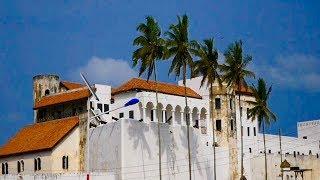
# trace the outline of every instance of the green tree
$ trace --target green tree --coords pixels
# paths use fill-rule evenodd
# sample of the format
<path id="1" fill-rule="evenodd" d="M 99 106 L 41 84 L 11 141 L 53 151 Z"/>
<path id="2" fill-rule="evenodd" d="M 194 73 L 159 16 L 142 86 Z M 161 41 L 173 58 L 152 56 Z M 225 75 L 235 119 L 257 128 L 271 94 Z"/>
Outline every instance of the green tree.
<path id="1" fill-rule="evenodd" d="M 153 17 L 149 16 L 146 19 L 146 23 L 142 23 L 137 26 L 137 31 L 140 31 L 140 36 L 136 37 L 133 42 L 133 46 L 134 45 L 139 47 L 133 53 L 133 65 L 134 67 L 140 64 L 139 73 L 139 77 L 146 72 L 147 76 L 147 81 L 153 73 L 156 86 L 156 103 L 157 103 L 156 107 L 158 107 L 159 102 L 158 98 L 157 75 L 156 61 L 163 59 L 166 50 L 165 41 L 161 36 L 161 29 L 159 25 Z M 159 156 L 159 174 L 160 180 L 162 179 L 161 162 L 161 147 L 160 120 L 159 115 L 157 112 L 158 126 L 158 134 Z"/>
<path id="2" fill-rule="evenodd" d="M 189 109 L 187 101 L 187 90 L 186 86 L 187 68 L 192 67 L 193 61 L 191 53 L 192 47 L 192 42 L 189 41 L 189 34 L 188 30 L 189 26 L 189 21 L 187 15 L 183 15 L 182 17 L 178 16 L 178 23 L 170 25 L 169 30 L 166 34 L 168 36 L 167 41 L 167 46 L 168 50 L 166 56 L 168 58 L 172 57 L 172 63 L 169 69 L 169 74 L 173 74 L 177 77 L 180 77 L 181 69 L 183 74 L 183 81 L 185 92 L 186 117 L 187 129 L 188 152 L 189 168 L 189 179 L 191 180 L 191 163 L 190 140 L 190 134 L 189 130 L 190 122 L 188 114 L 189 114 Z"/>
<path id="3" fill-rule="evenodd" d="M 213 147 L 214 165 L 214 180 L 216 180 L 216 160 L 215 143 L 215 139 L 214 114 L 213 107 L 214 93 L 213 84 L 217 81 L 220 87 L 222 86 L 222 81 L 219 73 L 220 69 L 220 66 L 218 62 L 218 53 L 216 49 L 214 47 L 214 42 L 213 38 L 209 39 L 205 39 L 202 45 L 194 42 L 194 50 L 192 50 L 192 52 L 195 56 L 199 58 L 200 59 L 196 61 L 195 60 L 192 74 L 193 78 L 195 76 L 201 75 L 202 76 L 201 85 L 200 87 L 204 87 L 205 82 L 207 87 L 209 87 L 210 95 L 210 114 L 212 122 L 213 143 L 214 143 Z"/>
<path id="4" fill-rule="evenodd" d="M 248 64 L 252 61 L 252 57 L 248 55 L 244 55 L 243 52 L 242 45 L 242 41 L 236 41 L 229 46 L 227 50 L 224 54 L 225 58 L 225 64 L 221 65 L 221 69 L 224 74 L 223 81 L 227 83 L 228 86 L 233 88 L 237 85 L 238 93 L 238 97 L 240 116 L 241 140 L 241 175 L 240 179 L 247 179 L 244 177 L 243 160 L 243 141 L 242 120 L 242 114 L 240 110 L 241 104 L 241 95 L 240 91 L 241 89 L 241 85 L 245 85 L 245 78 L 248 77 L 255 77 L 254 73 L 248 70 L 247 69 Z"/>
<path id="5" fill-rule="evenodd" d="M 262 128 L 263 136 L 264 151 L 265 167 L 265 180 L 267 180 L 267 163 L 266 154 L 265 133 L 265 125 L 269 125 L 274 121 L 276 121 L 276 117 L 275 115 L 270 109 L 268 105 L 268 101 L 272 90 L 272 86 L 271 85 L 268 89 L 264 80 L 260 78 L 258 80 L 258 85 L 256 88 L 253 84 L 251 88 L 252 89 L 254 98 L 255 98 L 255 101 L 246 101 L 254 107 L 250 109 L 249 110 L 249 117 L 253 120 L 257 119 L 258 121 L 259 128 L 263 127 Z"/>

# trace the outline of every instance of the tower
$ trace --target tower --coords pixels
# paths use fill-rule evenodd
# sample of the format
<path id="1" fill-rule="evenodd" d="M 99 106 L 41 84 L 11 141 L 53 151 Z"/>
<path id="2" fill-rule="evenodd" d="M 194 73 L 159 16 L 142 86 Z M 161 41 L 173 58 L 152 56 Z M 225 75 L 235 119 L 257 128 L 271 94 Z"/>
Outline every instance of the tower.
<path id="1" fill-rule="evenodd" d="M 33 77 L 33 97 L 34 103 L 39 101 L 42 97 L 59 92 L 59 88 L 60 82 L 59 76 L 55 75 L 37 75 Z"/>

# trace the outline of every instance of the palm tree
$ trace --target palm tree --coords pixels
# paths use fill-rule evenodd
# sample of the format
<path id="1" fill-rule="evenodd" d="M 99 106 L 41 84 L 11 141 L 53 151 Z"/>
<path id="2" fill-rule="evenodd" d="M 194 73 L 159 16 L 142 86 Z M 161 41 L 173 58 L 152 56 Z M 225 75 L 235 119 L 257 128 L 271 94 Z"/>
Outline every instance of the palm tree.
<path id="1" fill-rule="evenodd" d="M 214 95 L 213 92 L 213 85 L 217 80 L 221 88 L 222 84 L 222 81 L 220 77 L 219 70 L 220 72 L 220 66 L 218 62 L 218 53 L 216 49 L 214 47 L 214 42 L 213 38 L 209 39 L 205 39 L 203 43 L 205 44 L 200 44 L 196 43 L 194 44 L 195 48 L 196 49 L 192 50 L 193 54 L 199 58 L 199 60 L 194 62 L 194 65 L 192 74 L 193 78 L 195 76 L 202 75 L 202 78 L 200 87 L 202 87 L 205 83 L 206 81 L 206 86 L 209 87 L 210 95 L 210 111 L 212 122 L 213 143 L 214 143 L 213 149 L 214 163 L 214 180 L 216 180 L 216 162 L 215 141 L 215 137 L 214 122 L 213 115 L 214 117 L 213 104 Z"/>
<path id="2" fill-rule="evenodd" d="M 254 99 L 255 97 L 255 101 L 247 101 L 249 104 L 253 105 L 253 108 L 249 109 L 249 117 L 253 119 L 254 121 L 257 117 L 258 123 L 260 129 L 262 125 L 263 139 L 264 149 L 265 169 L 265 180 L 267 180 L 267 163 L 266 154 L 265 133 L 265 125 L 269 125 L 274 121 L 276 121 L 276 117 L 272 111 L 270 109 L 268 105 L 268 101 L 272 90 L 272 86 L 271 85 L 268 89 L 264 80 L 260 78 L 258 80 L 258 87 L 254 87 L 256 86 L 252 85 L 251 90 L 252 88 Z"/>
<path id="3" fill-rule="evenodd" d="M 189 23 L 187 15 L 183 15 L 182 17 L 178 16 L 178 23 L 170 25 L 169 30 L 166 34 L 168 36 L 167 43 L 168 50 L 166 54 L 167 58 L 173 57 L 172 63 L 169 70 L 169 74 L 173 73 L 176 77 L 180 77 L 181 68 L 183 72 L 183 81 L 185 92 L 186 117 L 187 129 L 188 152 L 189 168 L 189 179 L 191 180 L 191 161 L 190 144 L 190 140 L 189 125 L 190 127 L 189 114 L 188 116 L 189 110 L 187 100 L 186 75 L 187 77 L 187 67 L 191 67 L 193 62 L 192 56 L 191 54 L 192 44 L 189 40 L 189 34 L 188 30 L 189 26 Z"/>
<path id="4" fill-rule="evenodd" d="M 243 41 L 237 41 L 233 43 L 232 43 L 224 54 L 226 63 L 221 66 L 221 69 L 224 74 L 223 81 L 226 82 L 228 86 L 233 88 L 237 86 L 238 92 L 239 112 L 240 110 L 241 94 L 240 92 L 241 88 L 242 87 L 240 86 L 245 84 L 245 78 L 248 77 L 255 77 L 254 73 L 248 70 L 247 69 L 248 64 L 252 61 L 252 57 L 248 55 L 243 55 L 242 42 Z M 240 111 L 240 115 L 241 141 L 241 178 L 239 179 L 247 179 L 244 177 L 243 160 L 243 141 L 242 120 L 242 114 Z"/>
<path id="5" fill-rule="evenodd" d="M 161 31 L 160 27 L 154 18 L 149 15 L 146 19 L 146 23 L 142 23 L 137 26 L 137 30 L 142 34 L 133 40 L 133 45 L 140 47 L 133 52 L 133 64 L 134 68 L 140 61 L 139 77 L 147 71 L 147 81 L 150 77 L 153 73 L 156 86 L 156 104 L 157 102 L 156 109 L 159 103 L 158 97 L 157 80 L 157 74 L 156 61 L 163 59 L 166 50 L 165 45 L 165 40 L 161 36 Z M 157 113 L 158 125 L 158 134 L 159 156 L 159 174 L 160 180 L 162 179 L 161 162 L 161 153 L 160 126 L 160 122 L 159 113 Z"/>

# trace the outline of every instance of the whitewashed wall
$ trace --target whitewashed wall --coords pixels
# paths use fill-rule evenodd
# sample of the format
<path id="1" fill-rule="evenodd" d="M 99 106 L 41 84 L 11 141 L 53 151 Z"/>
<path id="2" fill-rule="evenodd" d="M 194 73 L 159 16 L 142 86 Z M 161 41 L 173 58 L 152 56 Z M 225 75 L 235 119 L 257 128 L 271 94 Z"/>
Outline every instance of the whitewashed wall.
<path id="1" fill-rule="evenodd" d="M 149 123 L 144 123 L 133 120 L 126 120 L 124 119 L 117 122 L 110 123 L 90 130 L 90 166 L 93 172 L 100 171 L 114 172 L 118 179 L 158 179 L 159 172 L 158 169 L 158 146 L 157 123 L 153 122 Z M 187 145 L 186 126 L 171 126 L 161 122 L 162 162 L 162 174 L 164 179 L 188 179 L 188 166 Z M 200 133 L 199 129 L 190 128 L 192 156 L 192 173 L 193 179 L 200 179 L 211 180 L 213 177 L 213 152 L 212 144 L 208 142 L 208 136 Z M 217 164 L 217 176 L 221 179 L 228 179 L 228 173 L 224 170 L 228 169 L 229 164 L 228 159 L 228 149 L 217 148 L 217 157 L 220 161 Z"/>
<path id="2" fill-rule="evenodd" d="M 320 147 L 320 120 L 314 120 L 310 121 L 298 122 L 297 126 L 298 128 L 298 137 L 300 138 L 304 138 L 304 137 L 310 140 L 319 140 L 319 149 Z"/>
<path id="3" fill-rule="evenodd" d="M 70 132 L 53 150 L 41 152 L 25 154 L 0 158 L 0 163 L 4 162 L 8 162 L 8 168 L 9 174 L 18 174 L 17 169 L 17 161 L 24 160 L 24 171 L 19 174 L 43 173 L 51 173 L 74 172 L 78 172 L 79 168 L 79 128 L 77 127 Z M 65 155 L 69 156 L 69 170 L 62 170 L 62 157 Z M 34 172 L 34 159 L 39 157 L 41 158 L 41 170 Z"/>
<path id="4" fill-rule="evenodd" d="M 84 173 L 66 173 L 64 174 L 36 174 L 16 175 L 10 175 L 0 176 L 0 180 L 15 180 L 19 179 L 28 180 L 87 180 L 87 176 L 89 176 L 89 179 L 94 180 L 114 180 L 116 179 L 114 175 L 110 173 L 92 173 L 88 174 Z"/>
<path id="5" fill-rule="evenodd" d="M 283 160 L 286 159 L 291 165 L 292 166 L 297 166 L 301 168 L 299 169 L 312 169 L 312 171 L 308 171 L 304 172 L 304 180 L 319 180 L 320 178 L 320 160 L 314 156 L 301 156 L 293 157 L 293 155 L 288 155 L 290 156 L 283 156 Z M 280 165 L 281 160 L 280 159 L 280 155 L 268 154 L 267 157 L 267 162 L 268 164 L 267 169 L 268 175 L 268 179 L 277 180 L 281 180 L 281 175 L 280 177 L 281 172 Z M 254 157 L 250 159 L 250 163 L 252 164 L 252 168 L 251 171 L 254 178 L 251 179 L 263 179 L 265 174 L 264 165 L 264 157 L 262 156 L 257 156 L 259 157 Z M 287 180 L 302 180 L 301 174 L 298 175 L 297 179 L 295 179 L 294 172 L 284 172 L 284 179 Z"/>

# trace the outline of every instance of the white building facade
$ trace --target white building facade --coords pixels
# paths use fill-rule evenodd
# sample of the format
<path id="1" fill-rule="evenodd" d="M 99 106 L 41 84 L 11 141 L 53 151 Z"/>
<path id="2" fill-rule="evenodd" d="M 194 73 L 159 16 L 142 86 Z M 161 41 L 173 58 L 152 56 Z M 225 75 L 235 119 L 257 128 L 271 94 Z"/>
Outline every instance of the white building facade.
<path id="1" fill-rule="evenodd" d="M 245 87 L 240 90 L 215 86 L 214 111 L 214 117 L 210 118 L 209 91 L 206 87 L 199 88 L 201 77 L 187 80 L 187 96 L 188 108 L 185 104 L 184 91 L 181 81 L 178 85 L 159 82 L 156 86 L 155 82 L 135 78 L 114 89 L 109 86 L 96 84 L 93 88 L 97 97 L 82 92 L 85 87 L 78 85 L 65 83 L 61 92 L 43 97 L 37 95 L 38 100 L 35 106 L 35 123 L 43 123 L 43 121 L 51 121 L 50 117 L 70 114 L 79 116 L 79 124 L 76 129 L 76 139 L 66 136 L 64 140 L 76 148 L 76 154 L 73 160 L 76 165 L 75 170 L 81 172 L 109 172 L 114 174 L 117 179 L 159 179 L 159 161 L 158 132 L 157 125 L 161 122 L 161 149 L 162 169 L 161 173 L 164 179 L 187 179 L 189 171 L 188 166 L 187 124 L 186 117 L 190 119 L 190 135 L 192 174 L 192 179 L 213 179 L 213 166 L 217 168 L 217 178 L 227 180 L 240 178 L 240 162 L 241 158 L 240 143 L 241 130 L 243 134 L 244 171 L 246 178 L 252 180 L 263 179 L 264 174 L 263 143 L 257 120 L 249 119 L 247 115 L 247 110 L 253 107 L 246 100 L 254 100 L 249 88 Z M 320 176 L 319 172 L 320 162 L 320 121 L 298 122 L 298 137 L 288 137 L 295 129 L 283 130 L 283 136 L 266 134 L 266 142 L 269 179 L 281 179 L 281 174 L 286 179 L 302 179 L 302 170 L 305 179 L 318 180 Z M 17 174 L 17 160 L 22 159 L 21 155 L 2 156 L 0 151 L 0 163 L 6 163 L 11 164 L 9 174 Z M 294 170 L 281 172 L 281 159 L 289 162 L 292 167 L 299 167 L 299 172 Z M 127 107 L 122 106 L 132 98 L 138 98 L 140 103 Z M 60 166 L 53 161 L 45 162 L 53 167 L 47 171 L 54 173 Z M 23 158 L 29 156 L 32 160 L 38 154 L 32 153 L 23 154 Z M 216 165 L 213 160 L 213 145 L 216 145 Z M 52 159 L 57 153 L 52 152 L 47 155 Z M 103 112 L 107 112 L 98 118 L 91 118 Z M 28 173 L 32 173 L 33 165 L 31 162 L 29 169 Z M 239 108 L 238 99 L 239 93 L 241 97 L 241 103 Z M 157 104 L 155 90 L 159 91 Z M 215 144 L 213 140 L 213 126 L 215 131 Z M 242 120 L 242 127 L 240 127 L 240 113 Z M 51 84 L 59 85 L 59 81 Z M 36 118 L 41 116 L 41 122 Z M 44 91 L 43 86 L 40 91 Z M 55 111 L 60 111 L 57 115 Z"/>

